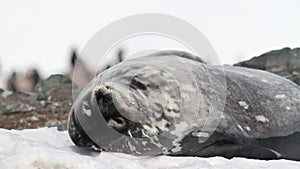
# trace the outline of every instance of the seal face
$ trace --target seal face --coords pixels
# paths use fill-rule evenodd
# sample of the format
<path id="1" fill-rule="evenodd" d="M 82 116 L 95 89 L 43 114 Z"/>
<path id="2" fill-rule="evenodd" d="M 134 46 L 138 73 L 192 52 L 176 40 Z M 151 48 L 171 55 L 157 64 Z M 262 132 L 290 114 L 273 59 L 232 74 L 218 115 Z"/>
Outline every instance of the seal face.
<path id="1" fill-rule="evenodd" d="M 69 118 L 69 135 L 76 145 L 98 150 L 127 153 L 138 155 L 155 155 L 160 154 L 209 157 L 213 156 L 258 158 L 263 159 L 275 159 L 282 158 L 300 160 L 300 88 L 295 84 L 278 76 L 262 71 L 237 67 L 209 65 L 195 56 L 180 51 L 164 51 L 146 56 L 125 61 L 112 67 L 95 78 L 81 93 L 73 105 Z"/>

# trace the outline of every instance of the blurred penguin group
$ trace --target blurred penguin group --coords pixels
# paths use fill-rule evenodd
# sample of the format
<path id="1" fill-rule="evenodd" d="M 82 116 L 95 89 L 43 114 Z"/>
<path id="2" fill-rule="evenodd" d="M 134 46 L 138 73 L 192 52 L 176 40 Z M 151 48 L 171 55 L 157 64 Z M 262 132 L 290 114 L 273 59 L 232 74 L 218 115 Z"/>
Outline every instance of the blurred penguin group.
<path id="1" fill-rule="evenodd" d="M 71 54 L 69 60 L 69 67 L 67 73 L 64 74 L 69 77 L 79 88 L 84 88 L 95 76 L 96 75 L 109 68 L 114 65 L 110 64 L 106 65 L 104 70 L 96 72 L 89 70 L 82 60 L 79 57 L 76 49 L 72 49 Z M 36 68 L 33 68 L 28 70 L 25 74 L 16 72 L 17 71 L 12 71 L 11 73 L 6 80 L 5 88 L 13 92 L 33 92 L 37 83 L 41 80 L 42 80 L 42 78 L 39 72 Z M 119 49 L 116 57 L 118 61 L 118 63 L 123 61 L 124 57 L 124 49 Z M 73 74 L 76 70 L 76 76 L 73 76 Z"/>
<path id="2" fill-rule="evenodd" d="M 19 74 L 16 73 L 18 72 L 13 71 L 9 77 L 6 83 L 6 89 L 12 91 L 12 92 L 25 91 L 29 92 L 34 91 L 35 86 L 41 79 L 40 75 L 37 69 L 33 68 L 33 69 L 28 70 L 25 75 Z"/>

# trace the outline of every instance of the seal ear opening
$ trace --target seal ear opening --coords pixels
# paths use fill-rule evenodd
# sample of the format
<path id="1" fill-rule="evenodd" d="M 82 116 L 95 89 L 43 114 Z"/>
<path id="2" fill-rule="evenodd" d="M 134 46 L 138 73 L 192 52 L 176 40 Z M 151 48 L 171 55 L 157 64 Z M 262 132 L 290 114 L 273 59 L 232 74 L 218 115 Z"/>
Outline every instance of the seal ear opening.
<path id="1" fill-rule="evenodd" d="M 71 139 L 76 146 L 82 147 L 90 149 L 97 151 L 101 151 L 101 149 L 98 145 L 93 142 L 91 138 L 87 135 L 81 126 L 76 117 L 75 111 L 74 108 L 72 108 L 69 116 L 68 123 L 68 132 Z"/>

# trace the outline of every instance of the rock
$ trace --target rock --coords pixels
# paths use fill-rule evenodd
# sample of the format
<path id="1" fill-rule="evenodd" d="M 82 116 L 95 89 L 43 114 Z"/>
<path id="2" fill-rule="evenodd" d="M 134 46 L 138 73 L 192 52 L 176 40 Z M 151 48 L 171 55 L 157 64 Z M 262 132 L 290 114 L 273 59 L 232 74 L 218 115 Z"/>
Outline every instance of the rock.
<path id="1" fill-rule="evenodd" d="M 62 131 L 66 131 L 67 129 L 67 121 L 64 121 L 63 123 L 57 126 L 57 130 Z"/>
<path id="2" fill-rule="evenodd" d="M 61 75 L 53 75 L 45 80 L 41 81 L 37 84 L 34 92 L 17 92 L 13 93 L 2 89 L 0 89 L 0 128 L 15 129 L 37 128 L 42 127 L 49 127 L 58 126 L 58 130 L 66 130 L 66 122 L 72 103 L 72 81 L 67 76 Z M 77 90 L 76 85 L 73 89 Z"/>
<path id="3" fill-rule="evenodd" d="M 5 98 L 12 94 L 13 92 L 6 90 L 0 88 L 0 99 Z"/>
<path id="4" fill-rule="evenodd" d="M 61 75 L 57 74 L 58 75 L 53 75 L 48 78 L 44 80 L 39 82 L 36 86 L 35 90 L 38 94 L 38 100 L 43 100 L 47 101 L 50 106 L 50 112 L 54 114 L 56 113 L 63 112 L 69 112 L 72 102 L 72 86 L 75 91 L 77 87 L 73 85 L 71 79 L 65 75 Z"/>
<path id="5" fill-rule="evenodd" d="M 26 112 L 30 111 L 37 110 L 44 108 L 44 106 L 40 103 L 36 101 L 37 95 L 33 93 L 28 93 L 18 92 L 14 92 L 16 93 L 12 93 L 8 96 L 1 99 L 0 106 L 0 114 L 4 114 L 19 113 Z"/>
<path id="6" fill-rule="evenodd" d="M 247 61 L 240 62 L 234 65 L 237 66 L 245 67 L 263 70 L 274 73 L 287 78 L 288 79 L 300 85 L 300 48 L 296 48 L 292 49 L 288 48 L 284 48 L 280 50 L 274 50 L 253 58 Z"/>
<path id="7" fill-rule="evenodd" d="M 68 130 L 67 129 L 67 120 L 64 120 L 60 121 L 55 119 L 53 120 L 48 120 L 44 125 L 44 127 L 55 127 L 56 125 L 57 129 L 57 130 L 62 131 Z"/>
<path id="8" fill-rule="evenodd" d="M 37 84 L 35 88 L 35 92 L 47 92 L 51 90 L 64 89 L 72 89 L 72 82 L 70 78 L 64 75 L 58 74 L 54 75 L 52 75 L 48 78 L 44 80 L 43 80 L 38 83 Z"/>
<path id="9" fill-rule="evenodd" d="M 49 120 L 43 125 L 46 127 L 53 127 L 58 125 L 59 123 L 59 121 L 57 120 Z"/>

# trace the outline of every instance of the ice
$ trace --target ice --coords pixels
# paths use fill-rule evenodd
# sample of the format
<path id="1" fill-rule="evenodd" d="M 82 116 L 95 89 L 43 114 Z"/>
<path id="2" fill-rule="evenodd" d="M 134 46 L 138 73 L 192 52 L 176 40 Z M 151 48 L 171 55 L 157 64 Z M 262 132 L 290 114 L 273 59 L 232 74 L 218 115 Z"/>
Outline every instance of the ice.
<path id="1" fill-rule="evenodd" d="M 92 152 L 76 147 L 69 138 L 67 132 L 60 132 L 55 129 L 57 128 L 42 128 L 40 129 L 30 129 L 21 131 L 0 129 L 0 168 L 3 169 L 82 169 L 128 169 L 160 169 L 164 168 L 173 169 L 251 169 L 255 168 L 258 169 L 262 168 L 265 169 L 300 169 L 300 162 L 285 160 L 276 160 L 268 161 L 239 158 L 227 159 L 220 157 L 207 158 L 189 157 L 180 157 L 158 156 L 152 157 L 138 156 L 140 157 L 124 154 L 103 152 L 101 153 Z"/>

